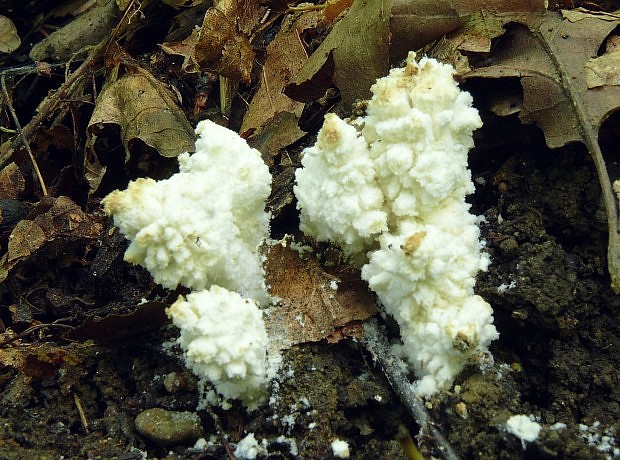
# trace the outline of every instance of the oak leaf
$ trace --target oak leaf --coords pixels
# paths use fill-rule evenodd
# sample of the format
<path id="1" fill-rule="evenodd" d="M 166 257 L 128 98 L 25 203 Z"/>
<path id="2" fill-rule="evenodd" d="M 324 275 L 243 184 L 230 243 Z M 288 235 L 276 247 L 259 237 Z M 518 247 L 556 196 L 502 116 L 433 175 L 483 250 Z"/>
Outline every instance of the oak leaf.
<path id="1" fill-rule="evenodd" d="M 480 67 L 465 75 L 464 78 L 519 78 L 523 91 L 523 101 L 519 115 L 520 120 L 527 124 L 535 123 L 543 132 L 549 148 L 558 148 L 573 142 L 581 142 L 586 146 L 596 165 L 607 213 L 609 231 L 608 266 L 614 290 L 620 293 L 620 226 L 618 207 L 606 166 L 598 141 L 598 132 L 603 121 L 613 112 L 620 108 L 620 86 L 606 84 L 591 89 L 587 82 L 585 69 L 590 59 L 596 56 L 605 39 L 620 23 L 620 19 L 580 12 L 571 12 L 570 19 L 549 11 L 540 21 L 514 26 L 502 45 L 486 60 L 488 65 Z"/>

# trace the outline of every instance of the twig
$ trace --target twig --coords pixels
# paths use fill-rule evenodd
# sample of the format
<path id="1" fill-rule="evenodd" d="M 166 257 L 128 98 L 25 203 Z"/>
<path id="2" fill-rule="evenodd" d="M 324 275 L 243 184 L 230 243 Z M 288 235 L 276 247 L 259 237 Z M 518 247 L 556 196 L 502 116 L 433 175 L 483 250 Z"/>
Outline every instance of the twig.
<path id="1" fill-rule="evenodd" d="M 37 73 L 40 73 L 40 71 L 35 64 L 28 64 L 30 65 L 12 67 L 2 70 L 1 74 L 10 76 L 15 75 L 28 75 Z M 49 64 L 48 62 L 49 69 L 52 70 L 63 68 L 67 67 L 65 63 L 61 63 Z"/>
<path id="2" fill-rule="evenodd" d="M 51 323 L 42 324 L 38 324 L 30 327 L 20 333 L 10 337 L 4 339 L 0 341 L 0 347 L 2 347 L 18 340 L 40 329 L 48 327 L 73 328 L 73 326 L 59 323 L 62 321 L 68 320 L 71 318 L 61 318 Z"/>
<path id="3" fill-rule="evenodd" d="M 451 446 L 441 433 L 434 425 L 421 400 L 417 399 L 412 390 L 412 386 L 391 352 L 388 342 L 383 332 L 375 321 L 365 321 L 364 326 L 364 336 L 362 340 L 364 346 L 372 355 L 374 360 L 378 362 L 392 388 L 400 398 L 403 403 L 420 428 L 418 439 L 428 436 L 434 439 L 435 444 L 445 460 L 460 460 Z"/>
<path id="4" fill-rule="evenodd" d="M 101 53 L 107 44 L 107 39 L 104 39 L 101 43 L 94 48 L 86 59 L 82 63 L 65 81 L 56 91 L 44 99 L 36 114 L 33 117 L 21 130 L 20 135 L 13 142 L 13 146 L 7 151 L 0 154 L 0 169 L 9 161 L 18 142 L 24 139 L 24 144 L 28 146 L 28 141 L 43 122 L 67 96 L 71 91 L 75 83 L 85 75 L 88 69 L 96 63 L 99 58 Z M 6 76 L 2 73 L 2 82 Z"/>
<path id="5" fill-rule="evenodd" d="M 24 135 L 22 128 L 12 103 L 12 99 L 6 87 L 6 78 L 3 72 L 0 79 L 3 94 L 7 105 L 11 114 L 13 121 L 18 132 L 18 137 L 22 142 L 28 153 L 32 165 L 40 185 L 43 195 L 48 197 L 48 192 L 43 178 L 33 153 L 30 147 L 30 144 L 28 140 Z"/>
<path id="6" fill-rule="evenodd" d="M 89 424 L 82 406 L 81 401 L 79 397 L 75 392 L 73 395 L 74 402 L 78 412 L 82 426 L 86 434 L 90 433 L 89 432 Z"/>

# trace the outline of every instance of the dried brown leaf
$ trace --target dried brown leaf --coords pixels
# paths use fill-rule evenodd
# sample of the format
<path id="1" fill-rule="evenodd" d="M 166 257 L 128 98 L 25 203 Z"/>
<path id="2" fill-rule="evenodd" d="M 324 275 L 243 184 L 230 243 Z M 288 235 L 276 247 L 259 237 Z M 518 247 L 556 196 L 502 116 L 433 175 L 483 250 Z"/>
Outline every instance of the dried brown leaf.
<path id="1" fill-rule="evenodd" d="M 99 95 L 96 101 L 95 109 L 89 122 L 88 131 L 91 137 L 95 134 L 97 126 L 103 124 L 115 124 L 120 126 L 121 136 L 126 152 L 126 159 L 129 158 L 131 141 L 139 140 L 156 149 L 163 157 L 174 157 L 183 152 L 194 150 L 194 131 L 178 105 L 172 92 L 143 68 L 134 68 L 128 73 L 107 85 Z"/>
<path id="2" fill-rule="evenodd" d="M 303 111 L 303 104 L 290 98 L 283 93 L 284 87 L 290 80 L 303 66 L 308 58 L 304 47 L 299 37 L 304 30 L 315 28 L 320 20 L 321 13 L 317 11 L 311 11 L 298 15 L 288 15 L 284 20 L 279 32 L 267 48 L 267 57 L 261 73 L 260 84 L 249 106 L 242 123 L 241 132 L 252 131 L 256 133 L 264 129 L 277 114 L 292 114 L 297 120 Z M 276 130 L 280 133 L 270 132 L 268 136 L 277 138 L 277 142 L 270 143 L 263 152 L 274 152 L 293 143 L 303 136 L 304 132 L 299 129 L 294 125 L 281 130 L 282 124 L 271 124 L 271 131 Z"/>
<path id="3" fill-rule="evenodd" d="M 206 12 L 194 51 L 193 58 L 199 67 L 213 71 L 223 76 L 246 83 L 250 82 L 253 63 L 255 54 L 248 38 L 240 33 L 233 18 L 227 16 L 216 8 L 211 8 Z"/>
<path id="4" fill-rule="evenodd" d="M 102 224 L 94 216 L 84 213 L 79 206 L 66 196 L 40 202 L 31 212 L 28 220 L 21 220 L 15 227 L 9 237 L 7 251 L 0 261 L 0 281 L 4 281 L 14 267 L 21 262 L 25 262 L 36 253 L 41 253 L 46 259 L 52 259 L 62 253 L 64 257 L 69 257 L 79 247 L 78 242 L 83 241 L 87 242 L 96 240 L 102 230 Z"/>
<path id="5" fill-rule="evenodd" d="M 585 64 L 585 75 L 588 88 L 593 88 L 610 85 L 620 86 L 620 48 L 616 48 L 599 57 L 591 59 Z"/>
<path id="6" fill-rule="evenodd" d="M 256 27 L 265 11 L 265 7 L 258 2 L 249 0 L 223 0 L 218 2 L 206 12 L 202 25 L 196 39 L 192 38 L 185 44 L 194 46 L 193 52 L 188 59 L 188 63 L 195 62 L 199 68 L 213 71 L 225 77 L 246 83 L 250 83 L 255 54 L 250 39 L 251 31 Z"/>
<path id="7" fill-rule="evenodd" d="M 181 55 L 184 59 L 182 69 L 187 73 L 209 70 L 236 81 L 249 83 L 255 55 L 250 39 L 251 32 L 256 27 L 265 11 L 265 7 L 258 2 L 247 0 L 223 0 L 216 3 L 205 13 L 202 24 L 199 30 L 194 30 L 184 40 L 173 42 L 167 42 L 161 45 L 162 49 L 169 54 Z"/>
<path id="8" fill-rule="evenodd" d="M 328 0 L 324 3 L 323 16 L 327 22 L 332 22 L 344 11 L 352 6 L 354 0 Z"/>
<path id="9" fill-rule="evenodd" d="M 389 22 L 393 0 L 356 0 L 345 16 L 335 24 L 330 33 L 310 57 L 299 74 L 295 76 L 287 87 L 286 94 L 298 100 L 306 101 L 322 97 L 332 81 L 340 90 L 344 106 L 349 107 L 355 100 L 368 98 L 370 94 L 370 87 L 378 77 L 386 74 L 389 68 Z M 329 63 L 333 59 L 333 68 Z M 311 91 L 305 94 L 305 90 Z"/>
<path id="10" fill-rule="evenodd" d="M 17 34 L 17 30 L 13 22 L 7 16 L 0 15 L 0 53 L 11 53 L 16 50 L 20 46 L 21 42 L 19 35 Z"/>
<path id="11" fill-rule="evenodd" d="M 194 57 L 194 51 L 199 38 L 199 31 L 195 29 L 186 38 L 180 41 L 170 42 L 166 42 L 160 45 L 163 51 L 169 54 L 183 56 L 183 63 L 180 65 L 182 70 L 187 73 L 193 73 L 198 72 L 200 68 Z"/>
<path id="12" fill-rule="evenodd" d="M 596 165 L 608 219 L 609 238 L 608 249 L 608 265 L 612 288 L 620 293 L 620 225 L 618 205 L 598 141 L 598 132 L 602 122 L 613 112 L 620 108 L 620 86 L 605 85 L 590 89 L 587 84 L 585 68 L 591 57 L 596 55 L 606 38 L 620 23 L 620 19 L 616 19 L 583 13 L 579 19 L 574 16 L 569 20 L 556 13 L 548 12 L 540 23 L 528 23 L 529 28 L 515 25 L 511 33 L 509 45 L 494 53 L 488 66 L 479 68 L 470 73 L 466 77 L 490 78 L 519 77 L 523 91 L 523 104 L 519 117 L 523 123 L 534 123 L 542 129 L 548 146 L 553 149 L 578 140 L 586 146 Z"/>
<path id="13" fill-rule="evenodd" d="M 267 316 L 266 321 L 270 336 L 275 338 L 282 349 L 299 343 L 319 341 L 330 337 L 334 340 L 338 335 L 337 330 L 364 320 L 375 314 L 377 310 L 368 288 L 359 278 L 359 274 L 343 274 L 337 278 L 325 272 L 313 256 L 303 258 L 294 250 L 287 246 L 277 244 L 270 248 L 266 265 L 266 277 L 272 294 L 281 299 L 281 304 Z M 336 283 L 338 289 L 333 289 Z"/>
<path id="14" fill-rule="evenodd" d="M 25 180 L 18 166 L 13 162 L 11 162 L 0 171 L 0 199 L 15 199 L 25 190 Z"/>
<path id="15" fill-rule="evenodd" d="M 491 41 L 505 33 L 504 26 L 510 22 L 531 23 L 538 20 L 540 16 L 546 12 L 545 0 L 498 0 L 481 2 L 473 0 L 464 0 L 452 2 L 463 24 L 461 28 L 450 39 L 457 43 L 458 50 L 474 52 L 489 52 L 491 48 Z"/>
<path id="16" fill-rule="evenodd" d="M 587 17 L 573 23 L 550 11 L 539 26 L 534 25 L 534 31 L 522 26 L 517 26 L 512 30 L 508 46 L 495 52 L 489 61 L 491 65 L 478 68 L 468 74 L 464 78 L 497 78 L 516 77 L 520 79 L 523 90 L 523 107 L 519 116 L 524 123 L 534 123 L 542 129 L 549 147 L 558 148 L 571 142 L 583 140 L 582 126 L 573 107 L 574 99 L 579 99 L 586 113 L 586 123 L 596 131 L 608 114 L 620 106 L 620 88 L 612 85 L 593 90 L 587 88 L 584 69 L 591 56 L 595 56 L 604 39 L 620 22 Z M 570 93 L 566 82 L 574 89 L 574 94 Z M 542 40 L 537 37 L 536 33 L 541 33 Z"/>
<path id="17" fill-rule="evenodd" d="M 376 79 L 386 74 L 391 64 L 395 64 L 404 59 L 409 51 L 418 49 L 454 31 L 455 49 L 474 51 L 489 50 L 492 39 L 504 33 L 503 26 L 508 22 L 529 20 L 545 12 L 544 0 L 494 0 L 482 2 L 478 0 L 422 0 L 413 2 L 408 0 L 359 0 L 354 2 L 346 16 L 337 23 L 318 49 L 312 55 L 304 67 L 285 89 L 286 95 L 305 102 L 321 97 L 332 82 L 341 90 L 343 106 L 347 107 L 356 99 L 366 99 L 370 94 L 369 89 Z"/>

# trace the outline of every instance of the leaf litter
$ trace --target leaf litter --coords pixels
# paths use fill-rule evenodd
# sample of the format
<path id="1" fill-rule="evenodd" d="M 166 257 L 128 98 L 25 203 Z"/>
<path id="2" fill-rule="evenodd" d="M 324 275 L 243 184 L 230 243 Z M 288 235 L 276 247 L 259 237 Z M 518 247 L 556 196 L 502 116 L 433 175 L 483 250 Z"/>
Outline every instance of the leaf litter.
<path id="1" fill-rule="evenodd" d="M 597 160 L 598 136 L 606 122 L 616 126 L 619 106 L 616 35 L 618 19 L 612 10 L 546 11 L 543 1 L 421 1 L 335 0 L 319 5 L 223 0 L 211 6 L 169 0 L 170 9 L 155 2 L 102 2 L 96 36 L 89 33 L 88 10 L 72 13 L 68 2 L 47 18 L 60 33 L 83 40 L 41 39 L 34 57 L 43 61 L 29 67 L 12 60 L 31 51 L 24 43 L 31 16 L 7 18 L 15 22 L 17 38 L 9 31 L 0 61 L 3 83 L 0 147 L 0 200 L 23 203 L 24 211 L 0 238 L 3 252 L 0 264 L 3 304 L 0 364 L 9 372 L 0 381 L 8 415 L 37 403 L 32 384 L 42 381 L 61 392 L 46 404 L 82 430 L 63 434 L 78 444 L 93 423 L 111 433 L 107 454 L 115 456 L 139 446 L 153 454 L 164 453 L 117 424 L 146 406 L 122 383 L 130 374 L 133 384 L 172 409 L 194 409 L 195 392 L 168 393 L 154 383 L 158 373 L 179 374 L 187 372 L 158 351 L 163 336 L 173 339 L 162 312 L 179 292 L 168 292 L 153 284 L 147 272 L 121 262 L 125 244 L 100 214 L 98 201 L 110 188 L 124 187 L 130 177 L 171 174 L 164 159 L 192 149 L 195 120 L 213 118 L 238 130 L 264 152 L 274 174 L 274 232 L 294 231 L 295 217 L 291 172 L 316 125 L 303 123 L 306 115 L 319 117 L 329 108 L 348 114 L 353 103 L 368 97 L 370 85 L 412 49 L 423 48 L 454 63 L 477 101 L 496 101 L 486 114 L 485 127 L 516 121 L 539 126 L 548 145 L 562 154 L 555 159 L 543 144 L 535 147 L 542 155 L 522 153 L 534 147 L 515 135 L 498 141 L 482 129 L 472 156 L 474 174 L 486 197 L 474 196 L 474 205 L 487 215 L 485 232 L 494 261 L 488 280 L 483 274 L 479 289 L 493 302 L 505 344 L 497 344 L 495 369 L 504 379 L 465 374 L 456 389 L 421 408 L 410 402 L 409 432 L 429 426 L 425 409 L 443 428 L 446 439 L 436 430 L 416 439 L 422 454 L 452 458 L 453 449 L 465 458 L 472 443 L 485 459 L 502 454 L 521 459 L 518 441 L 506 451 L 506 435 L 496 428 L 509 413 L 529 411 L 542 422 L 568 421 L 567 433 L 547 431 L 527 450 L 588 455 L 602 451 L 579 441 L 577 421 L 591 428 L 618 418 L 602 408 L 617 396 L 618 363 L 608 352 L 618 338 L 617 321 L 619 299 L 609 291 L 604 266 L 606 254 L 612 270 L 617 256 L 617 205 L 601 155 Z M 408 420 L 401 405 L 380 397 L 383 375 L 347 347 L 359 340 L 378 308 L 356 271 L 345 264 L 328 269 L 325 247 L 305 256 L 276 243 L 267 256 L 268 281 L 282 304 L 269 313 L 268 327 L 278 331 L 297 378 L 282 377 L 277 401 L 290 412 L 273 412 L 276 430 L 303 441 L 301 457 L 328 452 L 330 440 L 346 432 L 360 458 L 377 442 L 390 458 L 403 457 L 396 421 Z M 576 395 L 578 383 L 591 380 L 602 375 L 585 391 L 591 402 L 556 410 L 543 407 L 527 395 L 541 391 L 536 384 L 547 379 L 551 399 Z M 205 415 L 235 442 L 242 437 L 236 428 L 245 422 L 260 431 L 262 420 L 235 412 Z M 609 253 L 605 254 L 600 216 L 578 220 L 597 206 L 596 187 L 584 178 L 600 176 L 608 214 Z M 562 265 L 569 286 L 549 293 L 535 278 L 555 279 L 554 274 L 540 274 L 543 257 Z M 409 379 L 387 366 L 390 357 L 366 343 L 390 380 L 402 383 Z M 571 144 L 582 141 L 595 159 L 598 175 Z M 81 403 L 98 390 L 106 414 Z M 322 413 L 313 417 L 298 404 L 306 394 Z M 321 430 L 306 429 L 287 418 L 293 414 L 308 425 L 323 416 Z M 10 431 L 8 446 L 18 455 L 28 451 Z M 47 436 L 40 436 L 39 450 L 64 449 Z M 517 287 L 502 294 L 491 287 L 504 278 Z M 100 456 L 106 448 L 95 440 L 85 448 Z M 38 187 L 33 168 L 40 164 L 45 187 Z M 337 397 L 338 379 L 354 390 Z M 615 158 L 605 155 L 612 178 L 617 171 Z M 550 334 L 561 338 L 549 345 L 538 340 Z M 548 190 L 536 180 L 542 174 L 554 187 Z M 324 364 L 328 372 L 304 384 Z M 591 337 L 586 345 L 575 345 L 575 337 Z M 158 154 L 142 156 L 141 143 Z M 519 192 L 536 189 L 538 201 Z M 597 356 L 596 365 L 587 366 L 585 355 Z M 477 82 L 503 82 L 480 90 Z M 115 400 L 113 386 L 131 409 Z M 224 455 L 224 442 L 210 452 Z M 546 361 L 554 363 L 553 373 L 545 369 Z M 343 372 L 333 370 L 336 356 Z M 79 342 L 72 348 L 64 346 L 66 340 Z M 572 171 L 563 183 L 560 172 Z M 522 91 L 513 91 L 516 78 Z"/>

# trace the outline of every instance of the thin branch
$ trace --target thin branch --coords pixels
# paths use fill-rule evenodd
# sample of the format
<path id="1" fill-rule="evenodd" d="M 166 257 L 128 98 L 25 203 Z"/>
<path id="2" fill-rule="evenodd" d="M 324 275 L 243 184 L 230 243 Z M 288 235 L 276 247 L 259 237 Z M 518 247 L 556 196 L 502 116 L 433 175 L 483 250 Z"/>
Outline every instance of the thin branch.
<path id="1" fill-rule="evenodd" d="M 40 185 L 43 195 L 48 197 L 48 191 L 33 153 L 30 147 L 30 144 L 28 140 L 25 136 L 18 118 L 13 106 L 11 97 L 6 86 L 6 78 L 4 72 L 0 78 L 1 85 L 5 100 L 11 114 L 13 121 L 18 132 L 18 137 L 22 142 L 28 153 L 32 165 Z"/>
<path id="2" fill-rule="evenodd" d="M 444 460 L 459 460 L 458 456 L 443 435 L 434 425 L 422 401 L 417 398 L 413 392 L 411 384 L 391 352 L 387 339 L 376 321 L 365 321 L 364 326 L 364 336 L 362 340 L 363 344 L 380 366 L 392 388 L 400 398 L 403 403 L 420 428 L 419 438 L 429 436 L 434 440 L 436 447 L 441 453 Z"/>
<path id="3" fill-rule="evenodd" d="M 22 338 L 27 336 L 40 329 L 45 328 L 51 327 L 68 328 L 73 328 L 73 326 L 65 324 L 59 322 L 64 321 L 71 319 L 72 318 L 61 318 L 51 322 L 53 323 L 39 324 L 35 325 L 28 328 L 22 332 L 13 336 L 4 339 L 0 341 L 0 348 L 5 346 Z"/>

